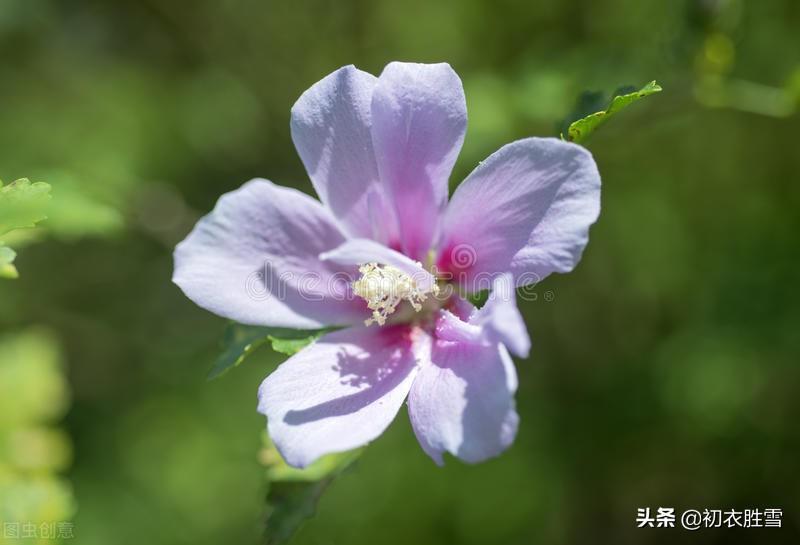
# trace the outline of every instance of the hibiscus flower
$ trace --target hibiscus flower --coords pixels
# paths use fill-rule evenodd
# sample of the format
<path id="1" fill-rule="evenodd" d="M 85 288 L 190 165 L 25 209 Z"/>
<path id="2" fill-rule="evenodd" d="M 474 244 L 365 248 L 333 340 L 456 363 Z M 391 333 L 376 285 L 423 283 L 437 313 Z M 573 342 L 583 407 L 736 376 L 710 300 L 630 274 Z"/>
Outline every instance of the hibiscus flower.
<path id="1" fill-rule="evenodd" d="M 531 342 L 515 301 L 515 288 L 541 281 L 552 272 L 568 272 L 575 267 L 588 240 L 588 230 L 599 214 L 600 177 L 590 153 L 580 146 L 552 138 L 528 138 L 505 145 L 478 165 L 448 200 L 448 179 L 466 134 L 467 112 L 461 80 L 448 64 L 389 63 L 378 78 L 349 65 L 334 72 L 305 91 L 291 110 L 291 135 L 320 200 L 258 178 L 221 197 L 215 207 L 176 248 L 174 282 L 197 304 L 219 315 L 244 324 L 303 329 L 336 328 L 292 356 L 265 379 L 258 390 L 258 410 L 267 416 L 269 434 L 282 456 L 291 466 L 304 467 L 323 455 L 359 447 L 378 437 L 395 417 L 406 399 L 413 430 L 424 451 L 439 465 L 446 451 L 471 464 L 498 455 L 514 442 L 519 419 L 515 410 L 516 372 L 508 351 L 527 358 Z M 462 295 L 492 288 L 487 304 L 477 310 Z"/>

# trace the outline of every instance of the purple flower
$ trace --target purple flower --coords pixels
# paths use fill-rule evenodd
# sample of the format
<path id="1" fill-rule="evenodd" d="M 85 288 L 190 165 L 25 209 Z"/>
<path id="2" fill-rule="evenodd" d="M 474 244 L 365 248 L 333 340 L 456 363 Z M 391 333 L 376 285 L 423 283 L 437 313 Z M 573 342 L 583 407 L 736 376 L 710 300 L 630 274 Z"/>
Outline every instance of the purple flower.
<path id="1" fill-rule="evenodd" d="M 224 196 L 176 249 L 174 280 L 195 303 L 217 314 L 245 324 L 305 329 L 340 326 L 287 360 L 260 386 L 258 410 L 267 416 L 270 436 L 289 465 L 304 467 L 323 455 L 366 445 L 385 431 L 406 399 L 414 431 L 425 452 L 441 465 L 445 450 L 467 462 L 478 462 L 503 452 L 513 441 L 519 424 L 514 399 L 518 379 L 508 351 L 527 358 L 531 343 L 514 299 L 514 289 L 575 267 L 587 242 L 589 227 L 599 215 L 600 178 L 592 157 L 584 148 L 552 138 L 529 138 L 506 145 L 478 165 L 448 201 L 448 179 L 464 138 L 467 122 L 466 103 L 460 79 L 448 64 L 389 63 L 378 79 L 351 66 L 341 68 L 306 90 L 291 110 L 291 136 L 322 203 L 298 191 L 257 179 Z M 492 287 L 492 295 L 479 311 L 458 294 Z"/>

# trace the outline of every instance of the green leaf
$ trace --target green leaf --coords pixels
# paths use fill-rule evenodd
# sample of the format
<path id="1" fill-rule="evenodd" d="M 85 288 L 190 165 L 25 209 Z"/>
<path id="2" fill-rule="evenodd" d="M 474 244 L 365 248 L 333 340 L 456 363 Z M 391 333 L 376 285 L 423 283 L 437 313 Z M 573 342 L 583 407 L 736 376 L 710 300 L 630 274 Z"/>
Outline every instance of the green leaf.
<path id="1" fill-rule="evenodd" d="M 654 80 L 639 90 L 632 92 L 628 92 L 624 94 L 616 93 L 608 106 L 605 110 L 598 111 L 571 123 L 568 128 L 567 133 L 567 140 L 577 143 L 585 141 L 594 131 L 611 117 L 631 104 L 645 97 L 662 91 L 662 89 Z"/>
<path id="2" fill-rule="evenodd" d="M 589 91 L 584 91 L 578 97 L 571 112 L 559 125 L 559 132 L 564 140 L 564 134 L 568 133 L 569 126 L 573 123 L 596 112 L 603 110 L 609 105 L 610 100 L 605 92 Z"/>
<path id="3" fill-rule="evenodd" d="M 0 181 L 0 236 L 15 229 L 30 228 L 40 221 L 46 219 L 46 208 L 50 199 L 50 185 L 42 182 L 31 183 L 28 179 L 19 179 L 5 186 Z"/>
<path id="4" fill-rule="evenodd" d="M 0 241 L 0 278 L 11 279 L 15 279 L 19 276 L 16 268 L 13 264 L 16 254 L 12 249 L 4 245 Z"/>
<path id="5" fill-rule="evenodd" d="M 267 476 L 269 480 L 267 497 L 266 540 L 267 545 L 278 545 L 287 543 L 304 522 L 315 514 L 318 501 L 330 484 L 359 458 L 363 449 L 328 455 L 318 460 L 305 469 L 292 468 L 286 464 L 267 437 L 266 445 L 261 454 L 261 460 L 267 467 Z"/>
<path id="6" fill-rule="evenodd" d="M 473 305 L 478 308 L 481 308 L 486 302 L 490 294 L 490 290 L 483 290 L 476 292 L 472 292 L 464 294 L 465 298 Z"/>
<path id="7" fill-rule="evenodd" d="M 40 221 L 47 219 L 46 211 L 50 197 L 50 186 L 42 182 L 31 183 L 28 179 L 19 179 L 5 186 L 0 182 L 0 237 L 16 229 L 32 228 Z M 16 253 L 0 241 L 0 278 L 7 279 L 13 279 L 18 278 L 19 274 L 13 263 Z"/>
<path id="8" fill-rule="evenodd" d="M 232 368 L 239 365 L 260 346 L 267 342 L 271 342 L 274 350 L 287 355 L 292 355 L 331 329 L 311 330 L 298 330 L 245 325 L 231 322 L 226 329 L 223 340 L 223 351 L 216 360 L 207 378 L 211 380 L 220 376 Z"/>
<path id="9" fill-rule="evenodd" d="M 280 353 L 291 356 L 300 351 L 301 349 L 310 344 L 321 336 L 325 331 L 321 330 L 308 335 L 309 331 L 302 331 L 297 333 L 301 333 L 305 336 L 301 338 L 281 338 L 270 334 L 267 338 L 271 341 L 273 350 Z"/>
<path id="10" fill-rule="evenodd" d="M 223 339 L 223 350 L 216 360 L 206 379 L 210 380 L 219 377 L 230 369 L 239 365 L 260 346 L 268 340 L 268 328 L 231 323 L 226 328 Z"/>
<path id="11" fill-rule="evenodd" d="M 277 545 L 287 543 L 304 522 L 315 514 L 318 501 L 333 479 L 329 477 L 319 481 L 307 482 L 295 482 L 291 481 L 271 483 L 269 490 L 267 504 L 266 528 L 265 533 L 267 545 Z"/>

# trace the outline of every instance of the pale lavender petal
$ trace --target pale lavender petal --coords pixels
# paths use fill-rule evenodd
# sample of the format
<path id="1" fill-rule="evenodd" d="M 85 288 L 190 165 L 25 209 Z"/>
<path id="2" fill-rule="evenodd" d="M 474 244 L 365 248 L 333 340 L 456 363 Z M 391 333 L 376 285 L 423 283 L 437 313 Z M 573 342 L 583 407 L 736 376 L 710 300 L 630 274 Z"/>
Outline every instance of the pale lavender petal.
<path id="1" fill-rule="evenodd" d="M 456 281 L 475 291 L 486 288 L 486 277 L 497 273 L 512 270 L 517 286 L 537 282 L 552 272 L 566 272 L 575 266 L 588 239 L 588 230 L 599 214 L 600 177 L 591 154 L 583 147 L 552 138 L 529 138 L 506 145 L 480 164 L 457 189 L 445 214 L 442 241 L 438 267 L 455 275 Z"/>
<path id="2" fill-rule="evenodd" d="M 346 66 L 327 76 L 304 92 L 292 108 L 291 117 L 291 132 L 294 143 L 320 198 L 342 223 L 350 235 L 373 238 L 387 244 L 397 243 L 397 229 L 394 209 L 385 196 L 383 186 L 380 182 L 372 143 L 371 128 L 371 101 L 377 78 L 352 66 Z"/>
<path id="3" fill-rule="evenodd" d="M 460 318 L 449 311 L 442 309 L 437 314 L 435 320 L 435 338 L 440 341 L 446 341 L 459 343 L 478 344 L 487 347 L 500 346 L 502 353 L 507 355 L 507 348 L 493 329 L 493 325 L 476 324 Z M 515 392 L 517 388 L 517 376 L 511 357 L 502 357 L 506 370 L 507 384 L 509 391 Z M 472 314 L 474 319 L 477 312 Z"/>
<path id="4" fill-rule="evenodd" d="M 415 356 L 411 347 L 411 332 L 406 326 L 371 328 L 358 327 L 342 330 L 324 336 L 289 359 L 264 380 L 259 390 L 258 411 L 267 416 L 269 435 L 288 464 L 303 468 L 325 454 L 349 450 L 364 445 L 379 436 L 393 420 L 407 395 L 417 371 Z"/>
<path id="5" fill-rule="evenodd" d="M 437 339 L 447 341 L 457 342 L 484 343 L 488 344 L 485 333 L 481 325 L 470 323 L 463 320 L 448 310 L 442 309 L 437 313 L 435 325 L 435 335 Z"/>
<path id="6" fill-rule="evenodd" d="M 463 321 L 469 321 L 478 310 L 473 304 L 460 295 L 453 295 L 448 302 L 448 310 Z"/>
<path id="7" fill-rule="evenodd" d="M 435 327 L 436 339 L 457 342 L 480 343 L 487 346 L 501 343 L 518 356 L 525 358 L 529 355 L 531 343 L 529 335 L 523 319 L 516 305 L 512 274 L 508 273 L 496 277 L 492 290 L 486 303 L 477 311 L 469 312 L 466 301 L 460 304 L 461 316 L 447 309 L 441 309 L 436 316 Z"/>
<path id="8" fill-rule="evenodd" d="M 513 397 L 516 387 L 516 375 L 509 354 L 502 345 L 486 345 L 436 340 L 433 344 L 428 364 L 423 363 L 409 394 L 409 414 L 415 434 L 426 453 L 438 464 L 443 464 L 443 453 L 448 452 L 469 463 L 476 463 L 498 455 L 511 445 L 516 435 L 518 420 Z"/>
<path id="9" fill-rule="evenodd" d="M 268 181 L 256 179 L 221 197 L 213 211 L 199 221 L 186 239 L 177 246 L 174 255 L 175 266 L 173 280 L 193 302 L 216 314 L 245 324 L 297 328 L 314 328 L 329 325 L 343 325 L 361 321 L 367 313 L 363 304 L 348 297 L 348 279 L 335 274 L 341 269 L 319 260 L 318 254 L 342 244 L 344 238 L 330 212 L 314 199 L 296 190 L 278 186 Z"/>
<path id="10" fill-rule="evenodd" d="M 494 281 L 492 290 L 487 301 L 470 321 L 470 324 L 483 328 L 486 332 L 489 339 L 503 343 L 511 352 L 520 357 L 527 358 L 530 352 L 531 342 L 526 326 L 516 304 L 516 296 L 513 278 L 510 272 L 497 277 Z"/>
<path id="11" fill-rule="evenodd" d="M 414 280 L 419 288 L 424 292 L 431 291 L 437 280 L 417 262 L 394 250 L 368 239 L 351 239 L 344 242 L 339 246 L 329 251 L 323 253 L 319 256 L 321 260 L 342 265 L 358 265 L 375 262 L 381 265 L 389 265 L 402 271 Z"/>
<path id="12" fill-rule="evenodd" d="M 448 64 L 419 64 L 394 62 L 385 67 L 375 88 L 372 101 L 372 136 L 380 175 L 396 207 L 403 252 L 416 259 L 424 260 L 431 244 L 442 208 L 446 203 L 448 191 L 448 179 L 464 139 L 467 119 L 465 97 L 460 79 Z"/>

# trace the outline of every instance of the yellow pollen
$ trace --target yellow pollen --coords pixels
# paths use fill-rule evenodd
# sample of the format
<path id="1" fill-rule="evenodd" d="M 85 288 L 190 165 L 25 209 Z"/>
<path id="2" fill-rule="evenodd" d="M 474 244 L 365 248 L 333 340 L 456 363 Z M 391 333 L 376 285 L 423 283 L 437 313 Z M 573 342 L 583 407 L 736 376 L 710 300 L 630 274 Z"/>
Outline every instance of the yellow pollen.
<path id="1" fill-rule="evenodd" d="M 388 316 L 394 312 L 399 304 L 404 300 L 409 302 L 413 309 L 418 312 L 422 309 L 422 304 L 427 298 L 428 293 L 437 294 L 439 288 L 434 284 L 430 291 L 424 291 L 419 289 L 415 280 L 397 268 L 387 265 L 379 265 L 375 263 L 367 263 L 359 267 L 361 277 L 351 285 L 355 294 L 367 301 L 367 306 L 372 312 L 372 317 L 364 321 L 367 326 L 376 323 L 380 326 L 384 325 Z"/>

